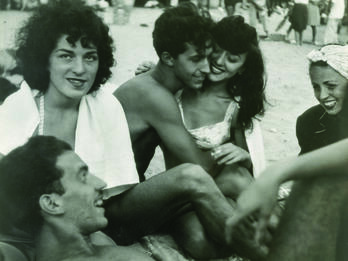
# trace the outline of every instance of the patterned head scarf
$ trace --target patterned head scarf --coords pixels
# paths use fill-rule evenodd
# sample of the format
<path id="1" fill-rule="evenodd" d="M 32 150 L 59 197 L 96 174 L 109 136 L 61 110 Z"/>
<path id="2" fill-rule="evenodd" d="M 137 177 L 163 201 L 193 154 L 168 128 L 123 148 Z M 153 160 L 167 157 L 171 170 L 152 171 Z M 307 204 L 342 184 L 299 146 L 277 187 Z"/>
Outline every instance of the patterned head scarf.
<path id="1" fill-rule="evenodd" d="M 319 50 L 312 50 L 307 56 L 308 59 L 312 62 L 316 62 L 321 61 L 325 62 L 344 77 L 348 80 L 348 45 L 328 45 L 323 47 Z"/>

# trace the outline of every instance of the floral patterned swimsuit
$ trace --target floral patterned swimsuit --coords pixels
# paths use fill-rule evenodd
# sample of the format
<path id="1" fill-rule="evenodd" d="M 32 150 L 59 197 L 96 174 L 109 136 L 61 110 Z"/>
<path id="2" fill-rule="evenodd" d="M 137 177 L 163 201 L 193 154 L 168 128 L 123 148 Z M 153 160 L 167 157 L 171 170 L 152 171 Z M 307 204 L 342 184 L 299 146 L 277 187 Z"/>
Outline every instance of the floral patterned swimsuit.
<path id="1" fill-rule="evenodd" d="M 204 126 L 197 128 L 192 129 L 188 129 L 185 122 L 182 104 L 182 93 L 179 93 L 177 97 L 177 101 L 181 114 L 184 125 L 194 139 L 198 147 L 202 149 L 211 149 L 226 142 L 230 140 L 230 135 L 231 123 L 233 118 L 239 107 L 238 103 L 234 101 L 231 101 L 226 111 L 225 116 L 223 121 L 217 123 Z"/>

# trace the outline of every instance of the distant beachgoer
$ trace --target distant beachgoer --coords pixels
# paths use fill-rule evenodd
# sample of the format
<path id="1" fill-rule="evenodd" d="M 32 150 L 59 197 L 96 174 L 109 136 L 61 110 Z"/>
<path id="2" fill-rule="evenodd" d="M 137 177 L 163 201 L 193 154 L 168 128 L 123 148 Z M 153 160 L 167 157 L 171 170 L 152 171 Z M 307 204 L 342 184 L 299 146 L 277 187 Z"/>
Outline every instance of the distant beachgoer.
<path id="1" fill-rule="evenodd" d="M 294 3 L 289 19 L 289 20 L 291 24 L 291 28 L 294 29 L 295 33 L 295 38 L 296 42 L 298 45 L 302 45 L 303 41 L 303 32 L 306 28 L 308 23 L 308 12 L 307 10 L 308 0 L 295 0 Z"/>
<path id="2" fill-rule="evenodd" d="M 328 20 L 325 31 L 324 38 L 324 44 L 328 44 L 339 43 L 338 36 L 338 27 L 344 15 L 345 9 L 345 1 L 343 0 L 333 0 L 329 2 L 329 6 L 330 12 L 329 10 Z"/>
<path id="3" fill-rule="evenodd" d="M 317 26 L 321 25 L 320 24 L 320 12 L 318 4 L 319 4 L 318 0 L 310 0 L 307 9 L 308 7 L 308 25 L 311 26 L 312 32 L 312 43 L 316 45 L 318 44 L 317 39 L 316 41 L 317 33 Z"/>
<path id="4" fill-rule="evenodd" d="M 224 0 L 225 7 L 227 15 L 227 16 L 231 16 L 234 15 L 237 2 L 238 3 L 242 1 L 240 0 Z"/>
<path id="5" fill-rule="evenodd" d="M 266 0 L 244 0 L 244 2 L 247 2 L 248 6 L 249 20 L 249 24 L 254 27 L 257 28 L 258 21 L 260 21 L 263 27 L 264 33 L 265 33 L 265 37 L 266 39 L 269 35 L 267 23 L 266 17 L 267 19 L 267 11 Z"/>

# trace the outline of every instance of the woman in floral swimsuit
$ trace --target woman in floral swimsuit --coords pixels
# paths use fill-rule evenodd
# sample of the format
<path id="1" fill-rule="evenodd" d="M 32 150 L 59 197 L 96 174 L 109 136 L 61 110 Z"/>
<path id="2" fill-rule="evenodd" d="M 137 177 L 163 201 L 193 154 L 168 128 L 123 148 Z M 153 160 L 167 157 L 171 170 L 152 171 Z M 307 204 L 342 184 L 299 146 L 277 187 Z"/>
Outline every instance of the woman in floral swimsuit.
<path id="1" fill-rule="evenodd" d="M 198 147 L 204 150 L 210 150 L 213 156 L 217 160 L 219 171 L 216 171 L 217 175 L 213 177 L 217 185 L 228 199 L 234 200 L 239 194 L 253 179 L 252 174 L 260 171 L 263 166 L 254 167 L 254 158 L 250 156 L 249 152 L 252 147 L 246 138 L 251 132 L 260 130 L 256 117 L 263 115 L 265 98 L 264 89 L 264 67 L 262 55 L 259 47 L 255 28 L 245 23 L 243 18 L 239 16 L 225 18 L 218 22 L 212 32 L 215 43 L 214 50 L 210 60 L 210 71 L 202 89 L 185 88 L 177 94 L 177 100 L 184 124 L 195 140 Z M 171 155 L 164 151 L 167 167 L 171 167 Z M 185 240 L 180 233 L 173 233 L 175 237 L 181 241 Z M 186 229 L 195 229 L 195 222 L 188 222 L 191 227 Z M 259 144 L 263 145 L 260 131 L 259 132 Z"/>

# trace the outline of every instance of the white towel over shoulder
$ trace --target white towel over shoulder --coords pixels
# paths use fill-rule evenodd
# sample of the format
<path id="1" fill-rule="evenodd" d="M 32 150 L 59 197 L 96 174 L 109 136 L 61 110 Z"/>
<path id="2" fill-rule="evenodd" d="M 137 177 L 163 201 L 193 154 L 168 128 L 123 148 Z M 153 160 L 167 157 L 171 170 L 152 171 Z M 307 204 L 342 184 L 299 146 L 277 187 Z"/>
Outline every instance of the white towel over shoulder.
<path id="1" fill-rule="evenodd" d="M 138 176 L 135 165 L 128 127 L 124 112 L 118 100 L 109 92 L 102 88 L 95 93 L 89 94 L 83 97 L 80 103 L 78 119 L 75 137 L 75 151 L 88 165 L 92 173 L 93 173 L 107 182 L 108 187 L 139 182 Z M 0 107 L 0 153 L 6 154 L 15 148 L 24 144 L 34 133 L 39 123 L 39 114 L 34 99 L 38 92 L 30 89 L 24 81 L 21 86 L 20 90 L 8 97 Z"/>

